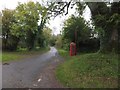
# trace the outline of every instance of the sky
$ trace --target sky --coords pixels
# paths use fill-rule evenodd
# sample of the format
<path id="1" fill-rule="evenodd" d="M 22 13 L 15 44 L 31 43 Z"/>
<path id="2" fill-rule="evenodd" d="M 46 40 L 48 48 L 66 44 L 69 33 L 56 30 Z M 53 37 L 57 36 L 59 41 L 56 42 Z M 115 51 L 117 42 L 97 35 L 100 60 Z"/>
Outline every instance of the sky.
<path id="1" fill-rule="evenodd" d="M 70 15 L 75 14 L 76 14 L 75 11 L 75 6 L 73 9 L 69 9 L 69 11 L 67 15 L 65 16 L 66 15 L 59 17 L 61 16 L 57 16 L 56 18 L 50 20 L 48 25 L 48 22 L 46 25 L 50 27 L 52 29 L 52 33 L 56 35 L 59 34 L 62 29 L 63 23 Z M 37 1 L 41 2 L 41 0 L 0 0 L 0 11 L 4 9 L 5 8 L 11 9 L 15 9 L 18 4 L 18 2 L 24 3 L 30 1 Z M 85 19 L 88 21 L 89 19 L 90 21 L 90 17 L 91 17 L 89 8 L 87 7 L 85 10 L 84 14 L 83 14 Z"/>

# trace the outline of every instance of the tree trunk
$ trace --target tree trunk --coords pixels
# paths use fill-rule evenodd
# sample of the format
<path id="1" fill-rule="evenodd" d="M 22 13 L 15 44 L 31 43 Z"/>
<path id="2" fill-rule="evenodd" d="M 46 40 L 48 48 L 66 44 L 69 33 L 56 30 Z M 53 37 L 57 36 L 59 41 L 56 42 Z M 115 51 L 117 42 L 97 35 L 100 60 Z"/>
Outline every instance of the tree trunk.
<path id="1" fill-rule="evenodd" d="M 116 52 L 117 54 L 118 50 L 118 33 L 116 29 L 113 29 L 112 32 L 111 32 L 107 30 L 104 32 L 104 36 L 101 37 L 100 42 L 100 52 L 105 53 L 112 52 Z"/>
<path id="2" fill-rule="evenodd" d="M 115 5 L 117 5 L 115 4 L 119 5 L 119 3 L 113 3 L 111 7 L 111 9 L 112 7 L 111 12 L 105 3 L 103 2 L 99 3 L 95 2 L 95 3 L 88 2 L 87 4 L 91 11 L 93 21 L 94 21 L 96 17 L 94 16 L 101 15 L 105 16 L 106 23 L 106 27 L 108 28 L 105 28 L 103 24 L 103 26 L 97 26 L 102 28 L 104 29 L 104 33 L 102 33 L 102 35 L 100 37 L 100 52 L 105 52 L 103 53 L 110 52 L 118 52 L 118 45 L 120 42 L 118 42 L 119 34 L 118 29 L 119 31 L 118 27 L 120 26 L 112 24 L 111 25 L 107 25 L 110 19 L 109 19 L 114 13 L 118 13 L 119 9 L 117 6 L 117 9 Z M 97 23 L 95 23 L 95 25 L 99 25 L 101 22 Z"/>
<path id="3" fill-rule="evenodd" d="M 28 30 L 26 40 L 26 45 L 28 50 L 32 50 L 34 48 L 35 40 L 35 34 L 31 31 L 33 30 Z"/>

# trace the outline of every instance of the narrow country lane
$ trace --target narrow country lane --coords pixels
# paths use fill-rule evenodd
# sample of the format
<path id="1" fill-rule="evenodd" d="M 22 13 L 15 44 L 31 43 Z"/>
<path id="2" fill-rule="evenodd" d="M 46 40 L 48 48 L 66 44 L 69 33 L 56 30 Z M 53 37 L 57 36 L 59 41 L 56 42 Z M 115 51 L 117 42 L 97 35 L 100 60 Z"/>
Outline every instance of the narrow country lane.
<path id="1" fill-rule="evenodd" d="M 2 87 L 5 88 L 58 88 L 63 86 L 61 85 L 60 85 L 58 81 L 57 82 L 54 72 L 55 74 L 55 69 L 57 65 L 63 61 L 63 60 L 58 54 L 57 50 L 53 47 L 51 47 L 50 51 L 46 53 L 39 56 L 33 57 L 34 58 L 25 59 L 17 61 L 11 62 L 7 65 L 2 65 Z"/>

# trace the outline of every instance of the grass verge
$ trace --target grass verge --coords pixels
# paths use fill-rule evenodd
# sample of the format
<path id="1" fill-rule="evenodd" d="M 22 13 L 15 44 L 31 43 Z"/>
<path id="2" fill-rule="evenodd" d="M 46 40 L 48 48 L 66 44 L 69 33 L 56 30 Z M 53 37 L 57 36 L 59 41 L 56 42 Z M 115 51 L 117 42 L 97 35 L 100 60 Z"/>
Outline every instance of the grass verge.
<path id="1" fill-rule="evenodd" d="M 62 50 L 59 49 L 59 54 L 65 58 L 65 62 L 63 64 L 59 65 L 56 71 L 56 75 L 58 80 L 66 87 L 77 88 L 117 88 L 118 86 L 118 55 L 114 54 L 108 54 L 94 53 L 82 54 L 75 56 L 70 57 L 69 54 L 69 52 Z"/>
<path id="2" fill-rule="evenodd" d="M 24 58 L 28 58 L 33 56 L 41 54 L 49 50 L 49 48 L 42 48 L 38 50 L 26 51 L 28 50 L 22 50 L 24 51 L 20 50 L 22 51 L 8 52 L 2 52 L 2 55 L 0 54 L 2 57 L 2 62 L 7 62 L 15 60 L 19 60 Z"/>

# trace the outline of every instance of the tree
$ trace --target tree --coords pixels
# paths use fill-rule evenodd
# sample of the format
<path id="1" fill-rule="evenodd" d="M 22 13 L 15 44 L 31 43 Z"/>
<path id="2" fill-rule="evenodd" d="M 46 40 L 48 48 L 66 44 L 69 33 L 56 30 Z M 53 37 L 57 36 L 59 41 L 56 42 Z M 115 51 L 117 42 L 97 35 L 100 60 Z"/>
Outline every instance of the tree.
<path id="1" fill-rule="evenodd" d="M 55 43 L 56 47 L 61 48 L 63 47 L 63 42 L 61 33 L 60 35 L 59 33 L 56 37 L 56 42 Z"/>
<path id="2" fill-rule="evenodd" d="M 43 37 L 45 38 L 44 42 L 46 43 L 47 46 L 50 42 L 50 38 L 52 37 L 52 30 L 49 28 L 47 27 L 43 29 Z"/>
<path id="3" fill-rule="evenodd" d="M 47 7 L 43 6 L 38 2 L 35 3 L 30 1 L 30 2 L 22 4 L 20 2 L 19 4 L 15 11 L 17 12 L 15 14 L 16 22 L 13 26 L 13 34 L 14 34 L 19 37 L 24 37 L 24 40 L 25 38 L 27 48 L 30 50 L 35 47 L 35 44 L 36 46 L 38 42 L 40 47 L 41 47 L 45 46 L 43 44 L 44 40 L 44 36 L 42 35 L 44 26 L 45 26 L 45 24 L 50 17 L 50 14 L 48 13 L 48 9 L 46 9 L 50 7 L 45 8 Z M 40 22 L 40 24 L 37 23 Z"/>
<path id="4" fill-rule="evenodd" d="M 46 27 L 44 27 L 42 31 L 42 33 L 40 39 L 38 39 L 38 45 L 41 47 L 45 47 L 49 45 L 51 36 L 52 36 L 52 30 L 50 28 Z"/>
<path id="5" fill-rule="evenodd" d="M 54 46 L 56 41 L 56 35 L 53 34 L 50 39 L 49 45 L 52 46 Z"/>
<path id="6" fill-rule="evenodd" d="M 3 50 L 15 50 L 17 47 L 19 40 L 20 39 L 15 36 L 11 34 L 12 29 L 11 26 L 15 21 L 13 14 L 14 14 L 14 10 L 6 9 L 4 10 L 2 10 L 2 46 Z"/>
<path id="7" fill-rule="evenodd" d="M 26 42 L 26 45 L 29 50 L 30 50 L 35 47 L 36 43 L 39 42 L 42 44 L 41 42 L 43 42 L 42 39 L 43 41 L 42 32 L 43 27 L 44 29 L 45 24 L 49 17 L 48 18 L 47 9 L 45 6 L 43 6 L 37 2 L 35 3 L 30 1 L 30 2 L 22 4 L 20 2 L 15 11 L 14 17 L 15 15 L 16 22 L 12 25 L 12 29 L 14 30 L 11 31 L 13 35 L 17 36 L 18 37 L 22 38 L 22 40 Z M 40 25 L 38 25 L 38 22 L 40 22 Z"/>
<path id="8" fill-rule="evenodd" d="M 44 47 L 44 39 L 43 30 L 47 21 L 50 19 L 50 15 L 52 15 L 48 12 L 50 11 L 47 9 L 51 7 L 49 5 L 48 7 L 42 6 L 37 2 L 38 7 L 37 5 L 38 9 L 39 10 L 41 11 L 39 11 L 40 17 L 41 17 L 39 21 L 40 21 L 40 24 L 38 26 L 38 31 L 35 38 L 35 41 L 38 42 L 38 43 L 40 47 Z M 41 36 L 40 37 L 40 35 L 41 35 Z"/>
<path id="9" fill-rule="evenodd" d="M 91 37 L 91 30 L 87 25 L 86 23 L 85 25 L 85 21 L 82 17 L 78 17 L 72 16 L 70 18 L 65 21 L 62 33 L 63 35 L 63 40 L 64 38 L 67 45 L 67 42 L 69 46 L 70 42 L 74 41 L 79 48 L 79 44 L 82 40 L 84 42 Z M 69 47 L 68 45 L 67 47 Z"/>
<path id="10" fill-rule="evenodd" d="M 0 11 L 0 50 L 2 47 L 2 38 L 1 40 L 2 34 L 2 13 Z"/>
<path id="11" fill-rule="evenodd" d="M 103 2 L 99 3 L 88 3 L 89 8 L 90 7 L 92 14 L 92 18 L 96 27 L 98 28 L 102 28 L 98 30 L 100 31 L 99 32 L 101 43 L 100 41 L 101 46 L 100 44 L 101 48 L 100 46 L 100 52 L 110 52 L 114 51 L 117 52 L 118 50 L 118 34 L 119 36 L 118 29 L 120 28 L 119 23 L 120 25 L 120 17 L 119 10 L 120 12 L 119 8 L 120 10 L 119 6 L 120 8 L 120 2 L 115 2 L 108 4 Z M 95 4 L 95 6 L 93 5 Z M 109 8 L 108 6 L 109 5 Z"/>
<path id="12" fill-rule="evenodd" d="M 0 35 L 2 35 L 2 13 L 0 11 Z"/>

